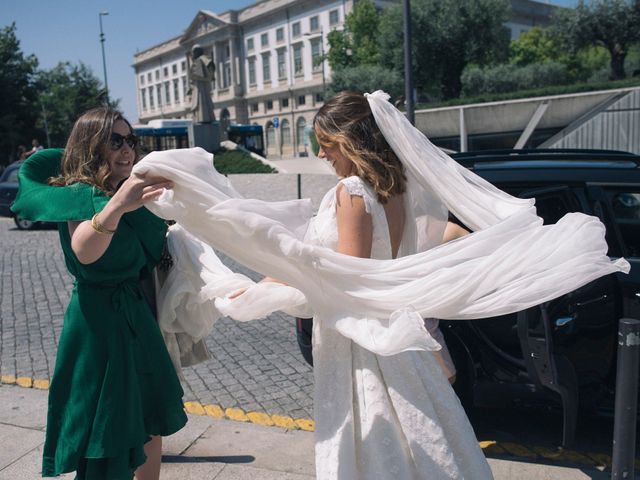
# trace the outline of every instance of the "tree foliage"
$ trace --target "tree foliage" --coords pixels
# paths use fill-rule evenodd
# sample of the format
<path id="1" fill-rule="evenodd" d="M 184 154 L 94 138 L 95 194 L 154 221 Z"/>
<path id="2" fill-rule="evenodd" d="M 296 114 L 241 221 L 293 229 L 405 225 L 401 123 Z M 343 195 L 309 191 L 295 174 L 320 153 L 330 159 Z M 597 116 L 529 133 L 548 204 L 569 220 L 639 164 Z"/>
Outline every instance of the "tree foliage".
<path id="1" fill-rule="evenodd" d="M 361 65 L 357 66 L 347 67 L 332 72 L 332 80 L 328 90 L 328 95 L 332 96 L 343 90 L 350 90 L 362 93 L 375 91 L 381 89 L 387 92 L 394 98 L 402 94 L 403 90 L 403 80 L 398 72 L 378 65 Z"/>
<path id="2" fill-rule="evenodd" d="M 328 60 L 332 70 L 362 65 L 377 65 L 380 60 L 380 49 L 378 39 L 378 32 L 380 20 L 380 13 L 371 0 L 361 0 L 355 4 L 354 8 L 345 18 L 343 31 L 334 30 L 328 34 L 327 38 L 329 45 Z"/>
<path id="3" fill-rule="evenodd" d="M 594 0 L 588 4 L 581 0 L 575 9 L 559 9 L 554 17 L 553 30 L 562 40 L 565 47 L 569 50 L 574 52 L 587 46 L 600 45 L 608 50 L 610 57 L 610 78 L 614 80 L 626 77 L 625 66 L 625 59 L 631 45 L 640 40 L 640 8 L 637 1 L 635 3 L 627 0 Z"/>
<path id="4" fill-rule="evenodd" d="M 544 30 L 539 27 L 534 27 L 529 30 L 524 32 L 510 43 L 510 63 L 515 65 L 522 66 L 537 63 L 543 63 L 558 60 L 561 55 L 561 47 L 556 36 L 552 35 L 548 30 Z"/>
<path id="5" fill-rule="evenodd" d="M 503 24 L 508 18 L 510 5 L 508 0 L 414 0 L 411 4 L 412 30 L 413 36 L 412 51 L 414 84 L 418 89 L 429 90 L 435 85 L 444 99 L 455 98 L 459 96 L 462 87 L 461 78 L 465 66 L 471 63 L 496 63 L 507 58 L 509 35 Z M 404 72 L 402 32 L 403 28 L 402 6 L 396 5 L 386 10 L 381 19 L 379 36 L 382 64 L 391 65 L 395 71 Z"/>
<path id="6" fill-rule="evenodd" d="M 37 83 L 40 93 L 39 97 L 42 107 L 42 114 L 38 120 L 38 126 L 44 130 L 44 117 L 46 117 L 51 146 L 64 146 L 74 122 L 82 113 L 92 108 L 103 105 L 105 100 L 104 93 L 101 82 L 93 73 L 89 67 L 81 62 L 77 65 L 66 62 L 61 62 L 50 70 L 38 72 Z M 110 102 L 110 106 L 117 107 L 118 102 Z"/>
<path id="7" fill-rule="evenodd" d="M 0 133 L 0 164 L 5 164 L 12 160 L 17 147 L 21 143 L 28 143 L 36 133 L 34 127 L 39 111 L 36 100 L 37 94 L 33 81 L 38 63 L 34 55 L 25 56 L 20 49 L 20 43 L 16 35 L 16 28 L 15 23 L 0 30 L 0 93 Z"/>

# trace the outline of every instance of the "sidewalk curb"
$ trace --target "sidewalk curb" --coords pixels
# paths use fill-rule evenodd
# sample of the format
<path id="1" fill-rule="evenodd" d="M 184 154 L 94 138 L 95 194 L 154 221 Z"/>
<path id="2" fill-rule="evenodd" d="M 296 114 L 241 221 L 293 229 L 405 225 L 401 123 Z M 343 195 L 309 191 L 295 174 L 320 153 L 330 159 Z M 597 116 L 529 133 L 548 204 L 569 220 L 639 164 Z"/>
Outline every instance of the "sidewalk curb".
<path id="1" fill-rule="evenodd" d="M 611 468 L 612 459 L 610 455 L 601 453 L 579 452 L 562 448 L 554 449 L 538 446 L 526 446 L 510 442 L 500 442 L 493 440 L 481 440 L 479 444 L 486 456 L 493 456 L 518 458 L 533 462 L 539 461 L 550 462 L 564 462 L 579 466 L 585 466 L 603 471 Z M 253 411 L 247 412 L 241 408 L 235 407 L 224 408 L 214 404 L 203 405 L 198 402 L 184 402 L 185 411 L 189 414 L 254 424 L 267 427 L 275 427 L 286 430 L 298 430 L 310 432 L 315 431 L 315 422 L 310 419 L 294 419 L 288 416 L 276 415 Z M 42 390 L 47 390 L 49 386 L 49 381 L 27 377 L 16 377 L 12 375 L 1 375 L 0 380 L 1 384 L 11 385 Z M 640 459 L 636 459 L 636 468 L 640 471 Z"/>

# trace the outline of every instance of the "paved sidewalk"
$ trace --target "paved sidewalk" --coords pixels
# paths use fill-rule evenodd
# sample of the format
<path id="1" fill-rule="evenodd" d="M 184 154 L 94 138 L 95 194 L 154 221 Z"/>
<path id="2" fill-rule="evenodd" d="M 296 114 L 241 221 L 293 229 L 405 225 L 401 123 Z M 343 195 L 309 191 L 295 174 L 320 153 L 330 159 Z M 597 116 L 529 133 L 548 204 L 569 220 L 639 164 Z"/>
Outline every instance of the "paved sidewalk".
<path id="1" fill-rule="evenodd" d="M 217 419 L 205 416 L 189 415 L 189 421 L 186 427 L 174 435 L 164 440 L 162 480 L 310 480 L 314 478 L 313 433 Z M 39 476 L 46 414 L 47 391 L 0 384 L 0 480 L 38 480 Z M 561 467 L 504 458 L 490 458 L 489 462 L 496 480 L 604 480 L 609 478 L 609 474 L 590 468 L 583 467 L 577 468 Z M 72 473 L 57 478 L 68 480 L 75 478 Z"/>

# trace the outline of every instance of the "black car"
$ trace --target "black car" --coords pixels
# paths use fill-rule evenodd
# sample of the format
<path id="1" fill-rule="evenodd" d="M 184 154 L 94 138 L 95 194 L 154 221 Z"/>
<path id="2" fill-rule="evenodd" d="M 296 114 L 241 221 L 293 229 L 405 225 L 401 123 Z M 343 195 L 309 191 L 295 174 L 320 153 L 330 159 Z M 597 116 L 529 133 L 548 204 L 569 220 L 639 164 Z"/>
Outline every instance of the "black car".
<path id="1" fill-rule="evenodd" d="M 521 198 L 535 198 L 538 215 L 547 223 L 555 223 L 568 212 L 581 212 L 598 217 L 605 225 L 610 257 L 626 257 L 631 265 L 631 273 L 609 275 L 548 303 L 514 314 L 473 321 L 442 321 L 440 325 L 457 369 L 457 378 L 454 387 L 465 405 L 498 407 L 516 404 L 557 404 L 562 408 L 564 423 L 562 444 L 568 446 L 573 442 L 578 411 L 593 412 L 612 411 L 616 369 L 618 319 L 625 317 L 640 319 L 640 156 L 620 151 L 554 150 L 484 151 L 453 154 L 454 159 L 501 189 Z M 310 319 L 297 319 L 297 341 L 306 360 L 312 363 Z"/>
<path id="2" fill-rule="evenodd" d="M 13 218 L 18 229 L 25 230 L 29 230 L 41 225 L 45 225 L 44 222 L 34 222 L 15 215 L 9 208 L 14 201 L 18 191 L 18 173 L 20 168 L 21 162 L 14 162 L 6 167 L 0 176 L 0 216 Z"/>

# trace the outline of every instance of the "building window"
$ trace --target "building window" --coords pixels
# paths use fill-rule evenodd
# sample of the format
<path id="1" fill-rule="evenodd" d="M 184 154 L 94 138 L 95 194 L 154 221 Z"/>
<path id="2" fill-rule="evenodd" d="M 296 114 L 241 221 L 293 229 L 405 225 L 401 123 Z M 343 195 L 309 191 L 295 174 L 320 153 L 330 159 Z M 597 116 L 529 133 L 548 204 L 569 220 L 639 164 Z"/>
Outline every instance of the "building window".
<path id="1" fill-rule="evenodd" d="M 261 36 L 261 46 L 264 47 L 268 46 L 268 33 L 263 33 Z"/>
<path id="2" fill-rule="evenodd" d="M 145 111 L 147 110 L 146 93 L 146 89 L 142 89 L 141 92 L 141 98 L 142 110 Z"/>
<path id="3" fill-rule="evenodd" d="M 160 72 L 158 68 L 156 71 L 155 69 L 155 79 L 156 81 L 159 80 L 160 76 Z"/>
<path id="4" fill-rule="evenodd" d="M 254 40 L 253 38 L 249 38 L 247 41 L 247 50 L 249 51 L 253 51 L 254 49 Z"/>
<path id="5" fill-rule="evenodd" d="M 177 74 L 177 64 L 173 64 L 172 67 L 172 74 Z"/>
<path id="6" fill-rule="evenodd" d="M 179 103 L 179 83 L 178 79 L 174 79 L 173 82 L 173 88 L 174 102 L 172 103 L 176 104 Z"/>
<path id="7" fill-rule="evenodd" d="M 181 64 L 181 71 L 184 72 L 186 71 L 186 61 L 182 61 Z"/>
<path id="8" fill-rule="evenodd" d="M 339 13 L 338 9 L 334 9 L 336 10 L 331 10 L 329 13 L 329 24 L 333 26 L 334 25 L 338 23 L 339 23 Z"/>
<path id="9" fill-rule="evenodd" d="M 302 75 L 303 73 L 302 49 L 302 45 L 298 45 L 294 46 L 294 71 L 295 75 Z"/>
<path id="10" fill-rule="evenodd" d="M 140 84 L 143 85 L 145 84 L 145 80 L 144 75 L 140 75 Z"/>
<path id="11" fill-rule="evenodd" d="M 315 94 L 315 99 L 316 103 L 320 103 L 324 102 L 324 94 L 319 92 Z"/>
<path id="12" fill-rule="evenodd" d="M 284 29 L 285 28 L 281 27 L 276 30 L 276 41 L 278 42 L 282 42 L 284 39 Z"/>
<path id="13" fill-rule="evenodd" d="M 313 71 L 320 71 L 322 68 L 321 39 L 316 39 L 311 42 L 311 53 L 312 59 Z"/>
<path id="14" fill-rule="evenodd" d="M 263 82 L 265 83 L 271 80 L 270 69 L 270 55 L 266 54 L 262 56 L 262 64 Z"/>
<path id="15" fill-rule="evenodd" d="M 268 111 L 273 109 L 273 101 L 271 100 L 267 100 L 265 103 L 265 109 Z"/>
<path id="16" fill-rule="evenodd" d="M 252 103 L 251 105 L 251 109 L 252 113 L 257 113 L 259 110 L 259 103 Z"/>
<path id="17" fill-rule="evenodd" d="M 293 37 L 297 37 L 300 36 L 301 33 L 300 28 L 300 22 L 297 22 L 292 24 L 292 35 Z"/>
<path id="18" fill-rule="evenodd" d="M 154 97 L 154 92 L 153 87 L 149 87 L 148 89 L 149 95 L 149 104 L 151 109 L 153 109 L 155 108 Z"/>
<path id="19" fill-rule="evenodd" d="M 291 145 L 291 131 L 289 121 L 285 119 L 285 120 L 282 121 L 281 126 L 282 145 L 284 146 L 287 145 Z"/>
<path id="20" fill-rule="evenodd" d="M 289 106 L 289 98 L 281 98 L 280 102 L 281 108 L 288 108 Z"/>
<path id="21" fill-rule="evenodd" d="M 169 76 L 169 72 L 168 67 L 164 67 L 163 70 L 163 75 L 165 78 Z"/>
<path id="22" fill-rule="evenodd" d="M 306 127 L 306 121 L 304 117 L 300 117 L 297 121 L 296 126 L 296 145 L 298 149 L 302 146 L 305 146 L 306 151 L 306 147 L 309 143 L 308 139 L 308 135 Z"/>
<path id="23" fill-rule="evenodd" d="M 319 30 L 319 18 L 316 14 L 316 16 L 314 16 L 309 19 L 310 31 L 313 32 Z"/>
<path id="24" fill-rule="evenodd" d="M 147 75 L 147 83 L 150 83 L 152 80 L 152 75 L 150 71 Z"/>
<path id="25" fill-rule="evenodd" d="M 286 72 L 285 55 L 286 51 L 283 49 L 277 52 L 278 75 L 278 79 L 282 79 L 286 78 Z"/>
<path id="26" fill-rule="evenodd" d="M 167 105 L 171 104 L 170 91 L 170 82 L 166 82 L 164 83 L 165 91 L 165 104 Z"/>
<path id="27" fill-rule="evenodd" d="M 298 105 L 305 105 L 306 101 L 306 99 L 305 95 L 301 95 L 299 96 L 298 97 Z"/>
<path id="28" fill-rule="evenodd" d="M 276 146 L 276 135 L 275 128 L 271 122 L 269 122 L 266 127 L 266 132 L 267 148 Z"/>
<path id="29" fill-rule="evenodd" d="M 159 85 L 156 85 L 156 97 L 159 108 L 162 104 L 162 92 L 161 85 L 157 84 Z"/>
<path id="30" fill-rule="evenodd" d="M 223 88 L 228 88 L 231 84 L 231 64 L 229 60 L 227 60 L 223 65 L 223 75 L 222 84 Z"/>
<path id="31" fill-rule="evenodd" d="M 187 94 L 187 80 L 186 76 L 182 76 L 181 78 L 182 86 L 182 92 L 183 102 L 185 98 L 186 100 Z"/>
<path id="32" fill-rule="evenodd" d="M 256 83 L 255 59 L 255 58 L 256 57 L 253 57 L 248 60 L 248 70 L 249 84 L 251 85 L 255 85 Z"/>

